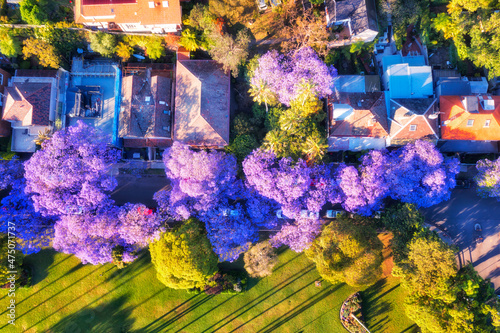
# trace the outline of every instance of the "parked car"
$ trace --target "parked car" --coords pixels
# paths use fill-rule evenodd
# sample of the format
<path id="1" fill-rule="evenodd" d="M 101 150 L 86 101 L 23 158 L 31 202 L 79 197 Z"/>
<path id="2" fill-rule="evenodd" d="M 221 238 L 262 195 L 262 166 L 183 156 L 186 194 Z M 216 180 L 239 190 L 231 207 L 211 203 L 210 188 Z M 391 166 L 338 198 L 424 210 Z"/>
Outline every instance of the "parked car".
<path id="1" fill-rule="evenodd" d="M 333 219 L 338 217 L 339 215 L 343 213 L 343 211 L 339 210 L 327 210 L 325 215 L 324 217 L 329 219 Z"/>
<path id="2" fill-rule="evenodd" d="M 223 209 L 222 214 L 227 217 L 228 216 L 234 217 L 239 216 L 239 211 L 237 210 L 230 209 L 226 208 L 228 209 Z"/>
<path id="3" fill-rule="evenodd" d="M 281 210 L 277 210 L 276 213 L 276 217 L 280 219 L 290 219 L 285 215 L 284 215 L 282 210 L 280 209 Z"/>
<path id="4" fill-rule="evenodd" d="M 480 224 L 476 223 L 474 227 L 474 240 L 476 244 L 479 244 L 483 242 L 482 229 Z"/>
<path id="5" fill-rule="evenodd" d="M 302 217 L 300 218 L 313 219 L 319 219 L 319 212 L 314 212 L 307 210 L 301 210 L 300 216 Z"/>
<path id="6" fill-rule="evenodd" d="M 456 188 L 466 189 L 470 188 L 470 180 L 456 180 Z"/>
<path id="7" fill-rule="evenodd" d="M 260 11 L 264 11 L 268 8 L 266 4 L 265 0 L 256 0 L 257 2 L 258 7 Z"/>

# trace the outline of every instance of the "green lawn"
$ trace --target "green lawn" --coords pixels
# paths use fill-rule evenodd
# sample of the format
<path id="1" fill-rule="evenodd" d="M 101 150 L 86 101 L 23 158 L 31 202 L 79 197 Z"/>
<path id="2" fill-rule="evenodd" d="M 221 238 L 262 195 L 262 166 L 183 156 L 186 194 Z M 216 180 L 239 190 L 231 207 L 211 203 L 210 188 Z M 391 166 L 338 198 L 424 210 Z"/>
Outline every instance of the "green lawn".
<path id="1" fill-rule="evenodd" d="M 119 332 L 281 332 L 344 332 L 338 318 L 341 302 L 356 290 L 345 285 L 334 285 L 324 282 L 320 288 L 314 286 L 314 281 L 321 279 L 312 263 L 304 256 L 288 250 L 281 254 L 272 276 L 258 281 L 251 281 L 249 291 L 243 294 L 210 296 L 203 294 L 194 294 L 165 288 L 155 277 L 155 272 L 147 252 L 127 268 L 120 270 L 109 264 L 100 266 L 82 265 L 77 258 L 47 249 L 35 255 L 28 256 L 25 261 L 34 267 L 33 287 L 17 290 L 16 327 L 6 325 L 5 310 L 1 314 L 0 331 L 5 332 Z M 404 315 L 401 308 L 403 294 L 396 278 L 389 278 L 386 282 L 367 289 L 369 310 L 365 315 L 371 332 L 410 332 L 411 322 Z M 6 290 L 2 290 L 1 302 L 4 310 L 7 303 Z"/>

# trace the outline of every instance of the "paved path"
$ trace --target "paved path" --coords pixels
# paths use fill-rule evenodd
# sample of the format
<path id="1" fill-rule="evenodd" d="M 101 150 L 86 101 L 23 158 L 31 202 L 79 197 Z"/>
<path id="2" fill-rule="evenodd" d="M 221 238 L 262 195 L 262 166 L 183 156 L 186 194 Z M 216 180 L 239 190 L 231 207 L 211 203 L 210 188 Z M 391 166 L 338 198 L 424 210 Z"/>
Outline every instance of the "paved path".
<path id="1" fill-rule="evenodd" d="M 471 262 L 480 275 L 484 278 L 490 278 L 497 290 L 500 288 L 500 203 L 494 199 L 490 198 L 481 198 L 476 195 L 475 187 L 470 189 L 454 189 L 450 200 L 435 206 L 422 210 L 428 221 L 437 225 L 446 230 L 460 250 L 458 257 L 459 264 L 462 265 Z M 477 223 L 481 224 L 483 231 L 484 242 L 476 246 L 473 241 L 474 233 L 474 225 Z"/>

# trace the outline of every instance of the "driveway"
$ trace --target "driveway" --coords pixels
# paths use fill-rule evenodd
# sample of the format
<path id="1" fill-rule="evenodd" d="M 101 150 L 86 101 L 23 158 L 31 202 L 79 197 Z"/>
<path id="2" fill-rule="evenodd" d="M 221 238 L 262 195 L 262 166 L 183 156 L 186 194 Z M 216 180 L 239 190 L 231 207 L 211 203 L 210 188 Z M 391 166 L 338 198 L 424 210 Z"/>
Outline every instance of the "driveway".
<path id="1" fill-rule="evenodd" d="M 141 176 L 135 175 L 117 175 L 118 187 L 111 193 L 111 197 L 118 205 L 122 205 L 128 202 L 135 203 L 142 203 L 149 207 L 157 207 L 157 203 L 153 198 L 154 193 L 165 187 L 169 187 L 166 176 L 162 175 L 145 175 Z"/>
<path id="2" fill-rule="evenodd" d="M 490 278 L 494 285 L 497 292 L 500 288 L 500 203 L 492 198 L 482 198 L 477 195 L 474 187 L 467 189 L 457 189 L 453 190 L 450 200 L 429 208 L 420 210 L 426 215 L 426 220 L 432 224 L 438 225 L 448 233 L 460 250 L 458 257 L 459 266 L 472 262 L 475 269 L 483 278 Z M 482 225 L 484 242 L 476 246 L 473 241 L 474 233 L 474 226 L 477 222 Z"/>

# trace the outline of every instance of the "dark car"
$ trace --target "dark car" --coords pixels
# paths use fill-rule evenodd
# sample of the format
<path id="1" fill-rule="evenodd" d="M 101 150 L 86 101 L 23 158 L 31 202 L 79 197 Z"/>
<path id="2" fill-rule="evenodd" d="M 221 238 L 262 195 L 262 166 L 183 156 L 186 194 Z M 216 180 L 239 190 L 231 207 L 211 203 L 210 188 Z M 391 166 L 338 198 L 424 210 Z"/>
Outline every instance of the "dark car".
<path id="1" fill-rule="evenodd" d="M 483 242 L 482 229 L 480 224 L 475 224 L 474 231 L 474 240 L 476 244 L 479 244 Z"/>
<path id="2" fill-rule="evenodd" d="M 456 186 L 455 188 L 467 189 L 470 188 L 470 180 L 456 180 Z"/>

